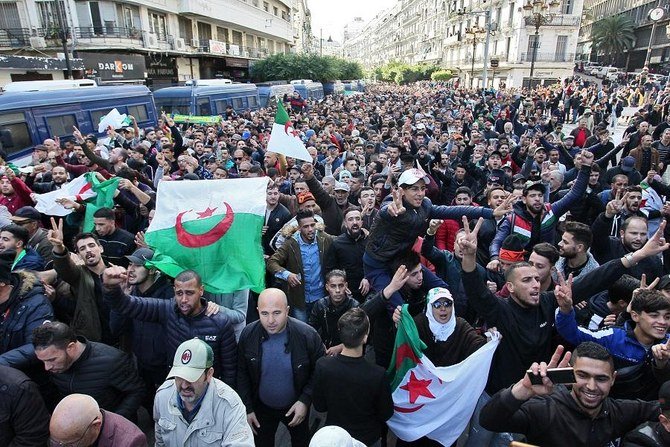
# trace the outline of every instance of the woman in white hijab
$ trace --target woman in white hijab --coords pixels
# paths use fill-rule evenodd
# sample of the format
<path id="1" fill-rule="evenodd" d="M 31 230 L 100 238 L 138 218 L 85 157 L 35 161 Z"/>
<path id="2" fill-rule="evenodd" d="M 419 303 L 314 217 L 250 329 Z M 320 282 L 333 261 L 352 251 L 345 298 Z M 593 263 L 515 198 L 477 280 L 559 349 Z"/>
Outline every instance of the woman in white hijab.
<path id="1" fill-rule="evenodd" d="M 430 290 L 427 295 L 427 305 L 424 313 L 416 315 L 414 319 L 421 339 L 427 346 L 425 353 L 435 366 L 448 366 L 456 364 L 462 361 L 486 343 L 486 337 L 480 335 L 463 319 L 455 315 L 454 300 L 448 289 L 438 287 Z M 394 311 L 393 319 L 396 323 L 400 321 L 400 306 Z"/>

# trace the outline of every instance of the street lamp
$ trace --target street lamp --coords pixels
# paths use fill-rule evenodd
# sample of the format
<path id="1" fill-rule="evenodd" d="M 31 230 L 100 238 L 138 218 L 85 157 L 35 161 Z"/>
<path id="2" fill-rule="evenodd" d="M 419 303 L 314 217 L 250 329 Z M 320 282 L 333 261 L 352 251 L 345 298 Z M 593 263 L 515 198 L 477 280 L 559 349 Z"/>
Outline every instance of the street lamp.
<path id="1" fill-rule="evenodd" d="M 471 40 L 473 45 L 472 54 L 472 60 L 471 71 L 470 86 L 471 90 L 473 88 L 474 78 L 474 68 L 476 48 L 478 41 L 480 41 L 482 37 L 486 35 L 487 31 L 477 25 L 469 28 L 466 28 L 465 33 L 467 38 Z M 483 63 L 486 64 L 486 61 Z"/>
<path id="2" fill-rule="evenodd" d="M 486 90 L 488 83 L 488 71 L 489 49 L 490 37 L 492 33 L 491 12 L 492 5 L 490 1 L 489 7 L 485 10 L 477 11 L 469 11 L 465 8 L 459 8 L 455 13 L 460 16 L 467 15 L 471 15 L 478 16 L 483 15 L 485 19 L 485 23 L 484 32 L 486 32 L 486 36 L 484 48 L 483 67 L 483 85 Z"/>
<path id="3" fill-rule="evenodd" d="M 560 5 L 560 0 L 554 0 L 548 1 L 546 0 L 527 0 L 523 7 L 524 18 L 526 26 L 533 26 L 535 29 L 534 37 L 535 36 L 532 48 L 531 62 L 528 88 L 533 86 L 534 67 L 537 56 L 537 49 L 539 42 L 539 28 L 552 22 Z"/>

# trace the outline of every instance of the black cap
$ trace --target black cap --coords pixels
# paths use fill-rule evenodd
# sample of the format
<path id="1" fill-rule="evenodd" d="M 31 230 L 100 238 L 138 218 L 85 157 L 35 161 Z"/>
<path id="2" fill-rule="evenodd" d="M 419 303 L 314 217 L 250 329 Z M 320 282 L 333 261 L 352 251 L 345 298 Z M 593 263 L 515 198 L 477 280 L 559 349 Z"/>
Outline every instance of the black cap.
<path id="1" fill-rule="evenodd" d="M 503 185 L 505 180 L 505 174 L 503 170 L 501 169 L 494 169 L 488 174 L 487 179 L 487 183 L 494 184 Z"/>
<path id="2" fill-rule="evenodd" d="M 541 182 L 530 182 L 524 187 L 523 192 L 524 196 L 525 195 L 531 190 L 535 190 L 539 191 L 543 194 L 547 193 L 546 192 L 546 186 Z"/>
<path id="3" fill-rule="evenodd" d="M 136 250 L 130 255 L 125 256 L 132 264 L 145 266 L 146 261 L 151 261 L 154 255 L 154 251 L 149 248 L 144 247 Z"/>
<path id="4" fill-rule="evenodd" d="M 660 388 L 659 393 L 659 403 L 662 411 L 670 410 L 670 381 L 666 381 Z"/>
<path id="5" fill-rule="evenodd" d="M 25 206 L 18 209 L 11 218 L 12 221 L 16 223 L 24 223 L 28 221 L 37 221 L 41 220 L 41 216 L 40 212 L 33 207 L 29 206 Z"/>
<path id="6" fill-rule="evenodd" d="M 524 175 L 520 173 L 516 174 L 512 177 L 513 182 L 520 181 L 526 181 L 526 179 Z"/>

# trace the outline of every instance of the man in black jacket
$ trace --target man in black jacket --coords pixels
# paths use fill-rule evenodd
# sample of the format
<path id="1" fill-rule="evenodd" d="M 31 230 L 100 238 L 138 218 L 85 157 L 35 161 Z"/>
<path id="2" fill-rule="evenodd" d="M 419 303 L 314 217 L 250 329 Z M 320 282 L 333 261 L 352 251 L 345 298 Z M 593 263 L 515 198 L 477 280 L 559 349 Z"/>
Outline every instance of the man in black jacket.
<path id="1" fill-rule="evenodd" d="M 21 371 L 5 366 L 0 366 L 0 388 L 3 392 L 0 396 L 0 446 L 40 447 L 46 445 L 49 434 L 49 414 L 37 386 Z"/>
<path id="2" fill-rule="evenodd" d="M 335 269 L 344 270 L 347 276 L 347 280 L 353 297 L 359 302 L 363 301 L 370 289 L 368 280 L 364 277 L 363 266 L 363 255 L 365 251 L 367 236 L 363 229 L 363 223 L 361 211 L 357 208 L 351 207 L 344 213 L 344 222 L 345 232 L 341 234 L 333 240 L 331 245 L 324 257 L 324 270 L 326 273 Z"/>
<path id="3" fill-rule="evenodd" d="M 337 323 L 337 328 L 344 347 L 340 355 L 323 357 L 317 363 L 314 379 L 314 406 L 317 411 L 328 412 L 325 424 L 342 427 L 353 437 L 369 446 L 378 444 L 381 434 L 380 426 L 393 415 L 393 404 L 389 382 L 384 369 L 367 361 L 364 356 L 364 347 L 368 337 L 370 326 L 369 319 L 363 310 L 355 308 L 344 313 Z"/>
<path id="4" fill-rule="evenodd" d="M 179 345 L 188 339 L 199 338 L 209 344 L 214 352 L 214 364 L 216 377 L 232 387 L 235 386 L 237 351 L 233 326 L 227 316 L 220 312 L 220 307 L 216 304 L 203 299 L 204 289 L 200 276 L 194 271 L 186 270 L 175 277 L 173 291 L 175 300 L 140 297 L 125 294 L 120 287 L 129 275 L 123 267 L 112 266 L 103 271 L 104 300 L 114 309 L 124 316 L 146 322 L 159 323 L 163 329 L 164 339 L 167 349 L 164 364 L 169 365 Z"/>
<path id="5" fill-rule="evenodd" d="M 512 386 L 497 393 L 484 407 L 480 415 L 480 423 L 485 429 L 501 432 L 506 431 L 525 434 L 529 443 L 548 447 L 557 446 L 587 447 L 608 445 L 641 423 L 659 418 L 659 407 L 657 403 L 638 400 L 618 400 L 607 397 L 616 378 L 612 358 L 606 348 L 590 341 L 579 345 L 572 354 L 571 365 L 574 369 L 575 377 L 571 391 L 561 385 L 555 386 L 547 376 L 547 369 L 567 366 L 567 357 L 559 363 L 564 348 L 559 347 L 548 364 L 534 362 L 530 368 L 535 376 L 541 379 L 541 384 L 534 386 L 528 374 Z"/>
<path id="6" fill-rule="evenodd" d="M 265 255 L 270 256 L 275 252 L 270 246 L 270 242 L 275 234 L 292 218 L 291 214 L 287 208 L 279 202 L 280 193 L 278 187 L 274 184 L 270 184 L 267 189 L 266 198 L 266 203 L 267 207 L 265 219 L 265 223 L 262 230 L 262 244 Z"/>
<path id="7" fill-rule="evenodd" d="M 292 441 L 292 447 L 307 447 L 309 440 L 308 415 L 313 393 L 314 373 L 317 360 L 324 355 L 323 343 L 315 330 L 308 325 L 288 316 L 289 309 L 287 297 L 281 289 L 267 288 L 258 297 L 258 311 L 260 319 L 246 326 L 239 339 L 238 380 L 237 391 L 246 407 L 248 421 L 253 429 L 257 446 L 273 446 L 279 422 L 287 425 Z"/>
<path id="8" fill-rule="evenodd" d="M 670 382 L 665 382 L 660 389 L 658 398 L 661 410 L 658 420 L 646 422 L 627 434 L 620 445 L 623 447 L 662 447 L 670 445 Z"/>
<path id="9" fill-rule="evenodd" d="M 536 268 L 527 262 L 519 262 L 508 269 L 505 274 L 506 284 L 511 296 L 508 300 L 500 300 L 487 288 L 485 280 L 476 269 L 477 234 L 483 220 L 479 220 L 471 232 L 468 225 L 464 221 L 465 235 L 461 240 L 463 279 L 468 302 L 489 325 L 497 327 L 504 337 L 499 346 L 493 360 L 486 391 L 491 394 L 512 384 L 526 369 L 532 361 L 549 359 L 551 355 L 552 341 L 555 335 L 554 318 L 558 304 L 553 291 L 540 292 L 540 278 Z M 587 273 L 581 275 L 574 281 L 573 294 L 579 301 L 605 289 L 629 269 L 649 257 L 655 256 L 668 248 L 665 244 L 660 244 L 658 238 L 652 238 L 642 248 L 619 259 L 615 259 Z"/>
<path id="10" fill-rule="evenodd" d="M 75 393 L 90 395 L 105 409 L 121 415 L 130 420 L 136 420 L 136 414 L 144 395 L 144 386 L 135 369 L 130 357 L 118 349 L 99 343 L 89 341 L 83 337 L 77 337 L 72 329 L 64 323 L 56 322 L 47 322 L 36 328 L 33 332 L 32 340 L 37 358 L 43 362 L 58 395 L 57 400 L 53 402 L 47 402 L 52 409 L 63 396 Z"/>

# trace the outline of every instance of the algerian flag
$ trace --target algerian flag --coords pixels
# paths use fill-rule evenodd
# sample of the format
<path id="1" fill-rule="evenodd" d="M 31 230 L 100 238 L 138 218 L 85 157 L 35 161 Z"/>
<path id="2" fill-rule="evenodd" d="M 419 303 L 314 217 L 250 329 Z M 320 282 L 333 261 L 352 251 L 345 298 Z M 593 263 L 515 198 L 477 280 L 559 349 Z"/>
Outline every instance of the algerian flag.
<path id="1" fill-rule="evenodd" d="M 400 439 L 410 442 L 425 436 L 447 446 L 452 445 L 464 431 L 473 413 L 478 400 L 485 387 L 492 358 L 499 343 L 498 335 L 459 364 L 446 367 L 436 367 L 421 351 L 427 347 L 420 339 L 415 323 L 404 304 L 402 311 L 402 317 L 397 331 L 394 353 L 388 373 L 391 377 L 392 396 L 394 403 L 394 414 L 387 422 L 388 426 Z"/>
<path id="2" fill-rule="evenodd" d="M 249 288 L 260 293 L 264 287 L 265 266 L 261 241 L 261 232 L 265 217 L 267 177 L 243 179 L 204 180 L 198 181 L 160 182 L 158 187 L 156 213 L 145 235 L 145 239 L 149 246 L 155 250 L 155 255 L 150 264 L 172 277 L 187 269 L 195 270 L 202 278 L 206 290 L 213 293 L 228 293 Z"/>
<path id="3" fill-rule="evenodd" d="M 277 111 L 267 147 L 267 151 L 278 153 L 294 158 L 312 163 L 312 158 L 302 142 L 298 133 L 293 127 L 293 125 L 281 101 L 277 102 Z"/>
<path id="4" fill-rule="evenodd" d="M 106 132 L 108 128 L 117 129 L 130 125 L 131 121 L 126 114 L 122 114 L 114 107 L 109 113 L 100 118 L 98 126 L 98 132 L 101 133 Z"/>
<path id="5" fill-rule="evenodd" d="M 86 205 L 84 221 L 82 229 L 83 232 L 92 232 L 94 229 L 94 213 L 101 208 L 114 208 L 114 195 L 117 189 L 120 178 L 115 177 L 102 181 L 98 179 L 97 173 L 93 172 L 89 172 L 83 175 L 85 175 L 95 195 L 86 201 Z"/>
<path id="6" fill-rule="evenodd" d="M 53 216 L 65 216 L 73 212 L 73 210 L 65 208 L 55 201 L 58 199 L 66 198 L 75 201 L 85 200 L 95 196 L 96 192 L 92 189 L 92 185 L 88 180 L 85 173 L 80 176 L 65 184 L 59 189 L 43 194 L 35 194 L 34 197 L 36 204 L 35 208 L 40 212 L 46 215 Z"/>

